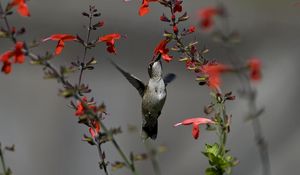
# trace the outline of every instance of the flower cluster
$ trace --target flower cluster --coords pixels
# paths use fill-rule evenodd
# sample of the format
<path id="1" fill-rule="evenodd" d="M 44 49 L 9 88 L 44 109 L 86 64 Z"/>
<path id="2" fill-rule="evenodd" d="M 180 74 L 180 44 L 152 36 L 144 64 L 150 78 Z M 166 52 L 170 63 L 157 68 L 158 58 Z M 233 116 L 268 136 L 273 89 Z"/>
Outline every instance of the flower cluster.
<path id="1" fill-rule="evenodd" d="M 24 43 L 19 41 L 19 42 L 16 43 L 15 46 L 14 50 L 11 50 L 7 51 L 0 56 L 0 60 L 3 64 L 1 71 L 5 73 L 5 74 L 9 74 L 12 70 L 12 62 L 15 63 L 21 64 L 24 63 L 25 60 L 25 56 L 23 51 L 24 47 Z M 10 60 L 10 58 L 13 58 L 13 61 Z"/>

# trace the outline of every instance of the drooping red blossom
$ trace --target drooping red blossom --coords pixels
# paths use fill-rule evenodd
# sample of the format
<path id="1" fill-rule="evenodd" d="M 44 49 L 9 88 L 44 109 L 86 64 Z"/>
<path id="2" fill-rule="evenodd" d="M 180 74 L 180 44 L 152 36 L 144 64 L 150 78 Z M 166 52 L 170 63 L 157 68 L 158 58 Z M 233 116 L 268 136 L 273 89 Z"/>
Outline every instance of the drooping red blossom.
<path id="1" fill-rule="evenodd" d="M 49 37 L 44 39 L 43 38 L 43 42 L 45 42 L 49 40 L 56 41 L 58 41 L 58 43 L 55 50 L 55 55 L 59 55 L 62 51 L 65 45 L 65 42 L 68 41 L 75 41 L 77 40 L 76 36 L 75 36 L 68 34 L 54 34 Z"/>
<path id="2" fill-rule="evenodd" d="M 116 53 L 116 49 L 114 43 L 115 45 L 115 40 L 117 40 L 121 38 L 121 35 L 117 33 L 111 33 L 113 34 L 108 34 L 99 38 L 99 41 L 102 42 L 106 42 L 107 47 L 107 51 L 110 53 Z"/>
<path id="3" fill-rule="evenodd" d="M 198 15 L 201 21 L 200 22 L 200 26 L 204 29 L 206 30 L 211 28 L 214 22 L 213 19 L 216 15 L 218 15 L 220 10 L 218 8 L 214 7 L 205 7 L 207 8 L 203 8 L 199 10 Z"/>
<path id="4" fill-rule="evenodd" d="M 98 121 L 97 120 L 93 120 L 91 123 L 91 125 L 93 126 L 89 127 L 89 131 L 91 135 L 93 138 L 97 137 L 99 132 L 100 132 L 100 125 Z"/>
<path id="5" fill-rule="evenodd" d="M 27 5 L 25 1 L 26 0 L 11 0 L 13 1 L 9 3 L 9 6 L 13 7 L 17 6 L 17 10 L 20 15 L 25 17 L 29 17 L 30 15 L 30 13 Z"/>
<path id="6" fill-rule="evenodd" d="M 142 4 L 139 9 L 139 15 L 142 16 L 147 15 L 145 14 L 149 13 L 150 9 L 149 8 L 149 3 L 152 2 L 156 2 L 159 0 L 143 0 L 142 3 Z"/>
<path id="7" fill-rule="evenodd" d="M 165 39 L 163 40 L 161 40 L 159 44 L 156 47 L 154 53 L 155 56 L 159 54 L 161 54 L 163 59 L 167 62 L 169 62 L 174 58 L 168 54 L 169 50 L 170 49 L 166 48 L 166 44 L 167 45 L 169 41 Z"/>
<path id="8" fill-rule="evenodd" d="M 5 61 L 7 62 L 3 62 L 3 65 L 1 71 L 6 74 L 9 74 L 12 70 L 12 66 L 10 61 Z"/>
<path id="9" fill-rule="evenodd" d="M 200 70 L 203 74 L 207 75 L 207 83 L 210 88 L 217 90 L 219 90 L 220 85 L 221 83 L 221 79 L 220 77 L 221 73 L 226 72 L 224 71 L 229 71 L 231 68 L 228 66 L 227 65 L 214 63 L 215 64 L 206 64 L 201 66 Z"/>
<path id="10" fill-rule="evenodd" d="M 173 11 L 174 13 L 178 12 L 182 12 L 182 6 L 181 5 L 183 1 L 177 0 L 176 0 L 175 4 L 173 8 Z"/>
<path id="11" fill-rule="evenodd" d="M 24 63 L 25 59 L 25 56 L 23 52 L 24 47 L 24 43 L 19 41 L 15 44 L 15 48 L 16 49 L 7 51 L 0 56 L 0 61 L 3 62 L 2 71 L 3 72 L 6 74 L 9 74 L 12 70 L 12 64 L 10 60 L 11 57 L 14 57 L 14 63 L 18 63 L 20 64 Z"/>
<path id="12" fill-rule="evenodd" d="M 85 114 L 85 110 L 84 106 L 82 102 L 78 100 L 77 103 L 75 115 L 77 116 L 81 116 Z M 88 104 L 87 97 L 83 97 L 82 100 L 84 103 L 87 103 L 89 109 L 95 110 L 96 108 L 97 107 L 91 104 Z"/>
<path id="13" fill-rule="evenodd" d="M 195 138 L 193 139 L 198 139 L 199 135 L 200 135 L 200 131 L 199 126 L 201 124 L 214 124 L 215 122 L 210 119 L 206 118 L 188 118 L 190 119 L 186 119 L 181 122 L 174 125 L 176 127 L 180 125 L 193 125 L 192 134 L 192 136 Z"/>
<path id="14" fill-rule="evenodd" d="M 250 69 L 250 79 L 253 81 L 257 81 L 261 80 L 262 75 L 261 70 L 261 61 L 257 58 L 251 58 L 248 62 L 248 66 Z"/>

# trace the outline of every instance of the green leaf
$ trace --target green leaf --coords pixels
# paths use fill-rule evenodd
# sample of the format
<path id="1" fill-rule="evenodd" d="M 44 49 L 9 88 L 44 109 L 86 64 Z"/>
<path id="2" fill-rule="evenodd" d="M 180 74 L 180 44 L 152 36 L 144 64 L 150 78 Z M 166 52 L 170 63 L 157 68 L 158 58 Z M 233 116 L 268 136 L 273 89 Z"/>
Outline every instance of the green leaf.
<path id="1" fill-rule="evenodd" d="M 214 168 L 207 168 L 205 172 L 205 175 L 219 175 L 218 170 Z"/>
<path id="2" fill-rule="evenodd" d="M 84 134 L 82 141 L 84 141 L 90 144 L 91 145 L 96 145 L 96 143 L 95 143 L 93 138 L 89 137 L 88 136 Z"/>
<path id="3" fill-rule="evenodd" d="M 214 155 L 215 156 L 217 156 L 219 151 L 219 145 L 216 143 L 213 145 L 206 144 L 205 152 L 206 151 L 208 153 L 210 153 Z"/>

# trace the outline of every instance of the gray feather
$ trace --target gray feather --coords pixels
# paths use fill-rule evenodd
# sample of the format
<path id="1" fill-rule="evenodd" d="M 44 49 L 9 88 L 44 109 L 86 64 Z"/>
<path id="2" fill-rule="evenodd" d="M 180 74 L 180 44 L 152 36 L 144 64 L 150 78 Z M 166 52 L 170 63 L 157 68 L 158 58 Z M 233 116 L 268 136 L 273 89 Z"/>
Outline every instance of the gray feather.
<path id="1" fill-rule="evenodd" d="M 125 77 L 138 91 L 141 97 L 143 97 L 144 93 L 144 92 L 146 88 L 145 84 L 143 82 L 133 75 L 125 71 L 121 68 L 115 63 L 111 60 L 110 59 L 111 64 L 115 66 Z"/>

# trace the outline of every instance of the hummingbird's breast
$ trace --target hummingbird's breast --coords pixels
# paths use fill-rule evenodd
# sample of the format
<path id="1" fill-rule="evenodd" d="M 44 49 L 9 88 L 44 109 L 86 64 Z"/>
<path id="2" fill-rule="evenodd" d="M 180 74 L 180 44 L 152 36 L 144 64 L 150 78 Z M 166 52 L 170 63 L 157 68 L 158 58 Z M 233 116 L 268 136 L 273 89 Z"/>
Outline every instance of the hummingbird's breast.
<path id="1" fill-rule="evenodd" d="M 157 118 L 160 114 L 162 109 L 165 102 L 166 96 L 167 94 L 165 84 L 162 78 L 158 79 L 150 79 L 144 94 L 142 101 L 142 112 L 144 117 L 151 116 Z"/>

